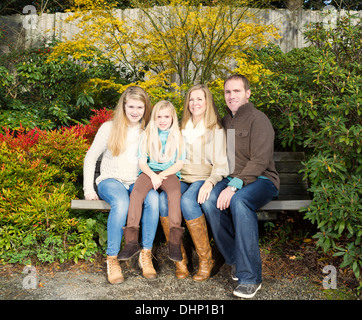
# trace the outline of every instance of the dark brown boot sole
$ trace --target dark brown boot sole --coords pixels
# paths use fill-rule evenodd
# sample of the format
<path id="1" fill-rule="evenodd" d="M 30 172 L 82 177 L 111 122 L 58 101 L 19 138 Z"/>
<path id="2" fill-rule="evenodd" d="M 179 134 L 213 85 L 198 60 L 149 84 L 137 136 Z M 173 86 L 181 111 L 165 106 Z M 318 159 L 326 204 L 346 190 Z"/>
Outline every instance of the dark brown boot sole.
<path id="1" fill-rule="evenodd" d="M 125 261 L 129 260 L 141 251 L 141 248 L 139 244 L 134 244 L 128 243 L 130 244 L 126 244 L 122 251 L 117 255 L 117 259 L 120 261 Z"/>

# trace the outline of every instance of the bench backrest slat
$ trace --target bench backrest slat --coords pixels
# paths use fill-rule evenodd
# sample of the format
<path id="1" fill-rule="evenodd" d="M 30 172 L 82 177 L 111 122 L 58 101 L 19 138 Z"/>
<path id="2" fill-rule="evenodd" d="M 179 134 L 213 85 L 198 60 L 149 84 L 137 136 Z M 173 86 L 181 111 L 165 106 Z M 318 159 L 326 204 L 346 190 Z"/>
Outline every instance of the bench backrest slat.
<path id="1" fill-rule="evenodd" d="M 307 192 L 308 186 L 307 181 L 303 179 L 303 174 L 298 172 L 303 168 L 303 164 L 301 162 L 305 160 L 305 156 L 304 152 L 274 152 L 274 159 L 276 167 L 279 174 L 280 180 L 279 200 L 306 200 L 311 199 L 308 190 Z"/>

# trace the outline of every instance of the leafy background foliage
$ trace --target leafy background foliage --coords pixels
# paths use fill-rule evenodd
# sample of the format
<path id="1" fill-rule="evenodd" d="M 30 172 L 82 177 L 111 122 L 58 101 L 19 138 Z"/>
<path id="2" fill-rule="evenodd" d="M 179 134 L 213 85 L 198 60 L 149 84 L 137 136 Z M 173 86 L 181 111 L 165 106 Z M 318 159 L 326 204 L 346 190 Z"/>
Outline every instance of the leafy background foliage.
<path id="1" fill-rule="evenodd" d="M 174 73 L 177 65 L 167 64 L 160 77 L 152 76 L 144 63 L 141 69 L 134 68 L 134 60 L 127 68 L 129 62 L 114 60 L 81 35 L 72 42 L 52 42 L 31 49 L 9 53 L 0 57 L 0 123 L 2 130 L 0 137 L 1 158 L 0 179 L 1 190 L 0 203 L 0 261 L 27 263 L 35 257 L 43 262 L 88 259 L 98 252 L 104 252 L 107 214 L 70 211 L 70 200 L 82 196 L 82 172 L 83 158 L 99 126 L 111 118 L 113 109 L 122 91 L 130 84 L 139 84 L 148 90 L 153 103 L 166 98 L 173 102 L 181 117 L 185 90 L 193 84 L 192 73 L 185 73 L 184 83 L 175 83 L 168 75 Z M 336 25 L 319 23 L 307 26 L 304 34 L 310 43 L 309 47 L 284 53 L 276 46 L 262 41 L 246 47 L 235 59 L 235 70 L 215 70 L 215 76 L 202 78 L 212 91 L 221 116 L 226 112 L 222 91 L 223 79 L 228 72 L 239 72 L 247 75 L 252 83 L 252 102 L 270 117 L 276 132 L 276 150 L 303 151 L 308 155 L 303 172 L 310 185 L 313 201 L 309 208 L 301 210 L 304 218 L 316 226 L 316 248 L 341 259 L 341 268 L 350 269 L 361 284 L 361 221 L 362 204 L 361 111 L 361 18 L 347 15 L 337 19 Z M 160 31 L 156 38 L 147 37 L 150 42 L 159 43 L 164 35 Z M 123 27 L 114 20 L 103 20 L 104 24 L 112 22 L 114 26 Z M 93 16 L 95 22 L 109 11 Z M 152 63 L 154 55 L 150 54 L 147 59 Z"/>

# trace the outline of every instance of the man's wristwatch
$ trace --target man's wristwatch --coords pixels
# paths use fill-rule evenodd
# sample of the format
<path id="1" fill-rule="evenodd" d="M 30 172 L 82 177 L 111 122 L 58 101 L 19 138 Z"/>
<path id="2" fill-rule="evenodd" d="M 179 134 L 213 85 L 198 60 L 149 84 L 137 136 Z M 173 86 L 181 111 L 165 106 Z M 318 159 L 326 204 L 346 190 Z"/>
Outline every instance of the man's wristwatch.
<path id="1" fill-rule="evenodd" d="M 234 186 L 229 186 L 231 190 L 231 191 L 236 192 L 238 189 Z"/>

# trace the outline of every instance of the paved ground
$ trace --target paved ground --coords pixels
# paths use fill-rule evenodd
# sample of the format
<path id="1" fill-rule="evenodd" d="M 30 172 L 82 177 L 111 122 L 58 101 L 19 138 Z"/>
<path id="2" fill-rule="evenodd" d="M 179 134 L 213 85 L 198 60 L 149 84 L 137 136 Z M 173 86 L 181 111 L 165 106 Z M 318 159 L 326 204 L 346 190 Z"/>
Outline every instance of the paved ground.
<path id="1" fill-rule="evenodd" d="M 311 269 L 293 260 L 282 261 L 262 252 L 263 270 L 263 282 L 262 287 L 253 299 L 244 300 L 231 295 L 236 283 L 230 278 L 230 268 L 223 263 L 223 259 L 214 251 L 217 263 L 213 276 L 207 281 L 198 283 L 189 278 L 182 280 L 176 279 L 174 275 L 174 265 L 167 257 L 167 248 L 161 244 L 154 252 L 155 257 L 154 264 L 159 276 L 154 280 L 143 279 L 135 258 L 127 264 L 121 263 L 125 279 L 123 283 L 116 285 L 109 284 L 106 277 L 106 266 L 104 257 L 99 256 L 93 262 L 67 263 L 36 266 L 36 287 L 27 289 L 33 285 L 31 273 L 27 274 L 22 273 L 24 267 L 17 265 L 0 266 L 0 310 L 9 309 L 13 315 L 58 315 L 77 318 L 117 315 L 123 319 L 171 318 L 176 319 L 232 319 L 235 315 L 254 314 L 270 316 L 275 313 L 279 316 L 303 315 L 316 317 L 319 312 L 322 317 L 333 317 L 337 307 L 349 312 L 357 311 L 356 297 L 350 295 L 343 297 L 332 296 L 332 299 L 344 299 L 343 306 L 337 306 L 335 301 L 326 301 L 331 298 L 322 287 L 323 276 L 311 276 Z M 193 272 L 193 266 L 197 266 L 197 254 L 191 249 L 189 269 Z"/>
<path id="2" fill-rule="evenodd" d="M 93 263 L 71 264 L 67 266 L 57 265 L 44 267 L 40 266 L 36 267 L 36 286 L 33 290 L 32 273 L 26 275 L 22 273 L 22 267 L 3 267 L 0 283 L 0 300 L 166 300 L 243 300 L 232 295 L 232 291 L 236 284 L 230 277 L 230 268 L 219 258 L 215 273 L 208 281 L 199 283 L 194 281 L 190 277 L 183 280 L 176 279 L 174 275 L 174 264 L 166 256 L 166 247 L 160 246 L 155 253 L 155 266 L 158 272 L 158 278 L 154 280 L 147 280 L 142 277 L 140 270 L 137 266 L 137 258 L 127 264 L 122 263 L 125 280 L 122 284 L 110 285 L 106 278 L 106 268 L 103 259 Z M 322 300 L 326 298 L 320 285 L 305 277 L 295 276 L 279 276 L 264 274 L 262 288 L 253 299 L 256 300 Z M 194 250 L 191 254 L 193 256 L 192 263 L 198 266 Z"/>

